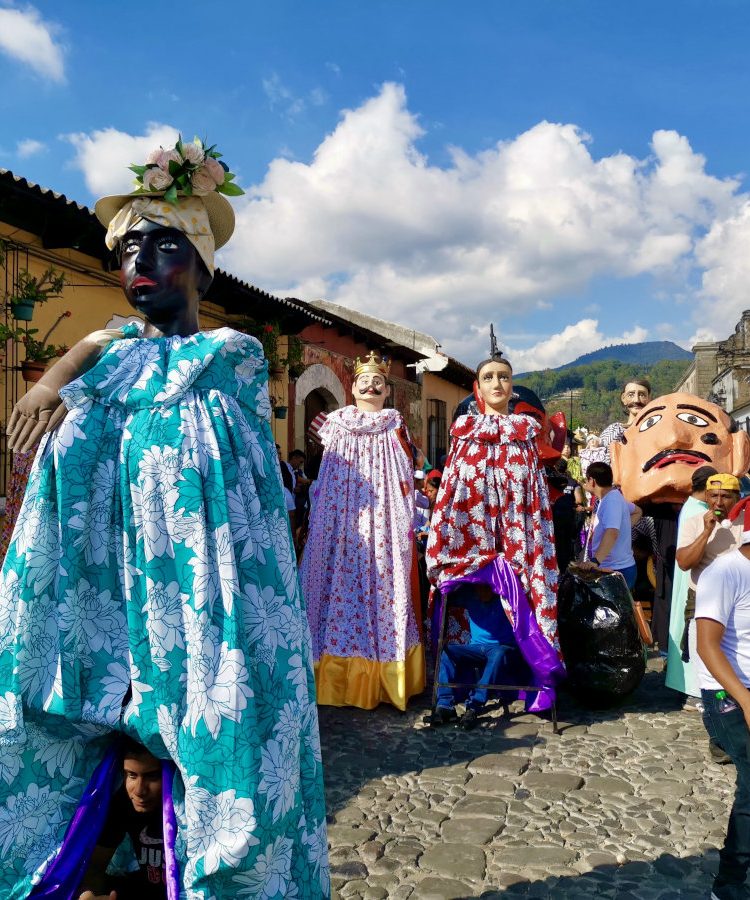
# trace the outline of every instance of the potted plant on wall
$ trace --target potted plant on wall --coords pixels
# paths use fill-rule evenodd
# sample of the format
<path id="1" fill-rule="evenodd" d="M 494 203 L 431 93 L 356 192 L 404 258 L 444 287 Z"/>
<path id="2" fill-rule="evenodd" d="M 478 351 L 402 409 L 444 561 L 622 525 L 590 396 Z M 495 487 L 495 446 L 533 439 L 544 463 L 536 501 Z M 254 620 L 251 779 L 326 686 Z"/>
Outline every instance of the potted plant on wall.
<path id="1" fill-rule="evenodd" d="M 10 298 L 11 311 L 14 318 L 21 321 L 32 321 L 35 304 L 58 298 L 62 293 L 65 283 L 65 275 L 52 267 L 48 267 L 40 276 L 35 276 L 25 269 L 21 269 L 18 275 L 12 296 Z"/>
<path id="2" fill-rule="evenodd" d="M 268 362 L 269 371 L 272 376 L 278 376 L 283 374 L 285 361 L 279 358 L 278 342 L 280 335 L 280 327 L 278 321 L 264 322 L 258 322 L 251 318 L 247 317 L 238 322 L 238 327 L 242 330 L 258 339 L 262 346 L 264 355 Z"/>
<path id="3" fill-rule="evenodd" d="M 282 398 L 281 399 L 271 395 L 270 400 L 273 410 L 273 414 L 276 419 L 284 419 L 287 417 L 288 407 L 281 402 Z"/>
<path id="4" fill-rule="evenodd" d="M 288 338 L 287 355 L 283 362 L 285 362 L 288 369 L 290 379 L 295 381 L 302 375 L 306 368 L 303 361 L 304 347 L 303 341 L 297 335 L 290 335 Z"/>
<path id="5" fill-rule="evenodd" d="M 35 382 L 39 381 L 51 360 L 64 355 L 70 349 L 65 345 L 55 345 L 48 342 L 51 335 L 63 319 L 71 316 L 71 311 L 66 311 L 58 317 L 56 321 L 41 340 L 34 337 L 39 329 L 30 329 L 26 331 L 19 329 L 10 334 L 25 347 L 26 356 L 21 365 L 22 376 L 26 382 Z"/>
<path id="6" fill-rule="evenodd" d="M 7 346 L 7 341 L 16 337 L 16 330 L 10 327 L 4 323 L 0 323 L 0 367 L 4 366 Z"/>
<path id="7" fill-rule="evenodd" d="M 259 338 L 263 346 L 264 354 L 268 362 L 269 372 L 272 376 L 278 376 L 283 374 L 284 370 L 284 361 L 280 359 L 278 349 L 278 342 L 280 334 L 280 329 L 277 322 L 270 322 L 262 325 Z"/>

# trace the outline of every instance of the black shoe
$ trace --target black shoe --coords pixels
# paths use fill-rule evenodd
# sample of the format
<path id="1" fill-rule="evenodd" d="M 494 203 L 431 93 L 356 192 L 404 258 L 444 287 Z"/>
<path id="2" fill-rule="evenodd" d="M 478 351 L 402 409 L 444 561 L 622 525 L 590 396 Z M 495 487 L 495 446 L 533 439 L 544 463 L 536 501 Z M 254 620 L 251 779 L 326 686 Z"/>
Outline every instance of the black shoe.
<path id="1" fill-rule="evenodd" d="M 463 729 L 468 731 L 476 728 L 479 723 L 479 718 L 478 713 L 476 710 L 469 708 L 465 712 L 461 717 L 458 724 Z"/>
<path id="2" fill-rule="evenodd" d="M 718 764 L 723 765 L 732 763 L 731 757 L 717 744 L 713 741 L 709 739 L 709 750 L 712 761 Z"/>
<path id="3" fill-rule="evenodd" d="M 438 706 L 429 716 L 425 717 L 425 723 L 433 727 L 439 727 L 456 723 L 458 718 L 455 708 L 449 707 Z"/>

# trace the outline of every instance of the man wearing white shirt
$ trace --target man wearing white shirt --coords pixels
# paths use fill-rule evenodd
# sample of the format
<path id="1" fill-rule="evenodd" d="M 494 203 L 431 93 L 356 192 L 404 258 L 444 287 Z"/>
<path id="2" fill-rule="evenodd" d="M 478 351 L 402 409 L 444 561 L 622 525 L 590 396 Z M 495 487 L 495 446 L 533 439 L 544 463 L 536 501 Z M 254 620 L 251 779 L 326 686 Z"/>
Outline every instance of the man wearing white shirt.
<path id="1" fill-rule="evenodd" d="M 719 869 L 713 885 L 711 897 L 715 900 L 731 900 L 748 896 L 745 881 L 750 862 L 750 757 L 747 750 L 750 737 L 750 505 L 747 499 L 734 506 L 729 520 L 742 522 L 741 547 L 719 557 L 703 571 L 697 585 L 695 614 L 697 626 L 698 676 L 704 707 L 704 719 L 708 732 L 728 753 L 736 767 L 736 791 L 724 846 L 720 853 Z"/>

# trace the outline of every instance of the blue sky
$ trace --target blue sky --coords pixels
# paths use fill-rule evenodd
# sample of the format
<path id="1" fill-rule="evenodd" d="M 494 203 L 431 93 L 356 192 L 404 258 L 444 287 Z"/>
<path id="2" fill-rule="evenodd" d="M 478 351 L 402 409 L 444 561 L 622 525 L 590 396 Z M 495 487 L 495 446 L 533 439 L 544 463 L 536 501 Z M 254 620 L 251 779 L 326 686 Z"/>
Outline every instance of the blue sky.
<path id="1" fill-rule="evenodd" d="M 248 194 L 237 202 L 238 232 L 219 261 L 228 269 L 269 291 L 312 299 L 323 297 L 433 333 L 449 352 L 471 363 L 484 353 L 489 320 L 521 369 L 560 364 L 603 344 L 621 340 L 672 339 L 689 346 L 696 339 L 728 336 L 745 305 L 745 286 L 750 278 L 750 189 L 746 177 L 750 122 L 750 4 L 732 0 L 607 3 L 579 2 L 305 2 L 144 3 L 38 2 L 33 6 L 0 2 L 0 165 L 87 204 L 102 192 L 126 189 L 124 166 L 179 131 L 216 140 Z"/>

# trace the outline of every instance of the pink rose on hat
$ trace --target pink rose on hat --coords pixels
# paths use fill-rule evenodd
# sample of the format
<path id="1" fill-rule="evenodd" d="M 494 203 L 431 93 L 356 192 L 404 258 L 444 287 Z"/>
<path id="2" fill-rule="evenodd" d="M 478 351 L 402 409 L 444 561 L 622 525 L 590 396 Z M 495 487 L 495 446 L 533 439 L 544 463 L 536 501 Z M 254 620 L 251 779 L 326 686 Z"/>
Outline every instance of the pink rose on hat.
<path id="1" fill-rule="evenodd" d="M 205 161 L 204 167 L 208 172 L 216 185 L 222 185 L 224 181 L 226 173 L 224 168 L 216 159 L 208 157 Z"/>
<path id="2" fill-rule="evenodd" d="M 160 191 L 165 190 L 171 185 L 173 180 L 171 175 L 159 167 L 154 167 L 146 170 L 143 176 L 143 186 L 146 191 Z"/>
<path id="3" fill-rule="evenodd" d="M 161 147 L 150 152 L 144 165 L 133 164 L 129 167 L 136 177 L 137 193 L 162 193 L 166 203 L 176 204 L 180 196 L 202 196 L 217 192 L 235 197 L 244 193 L 240 187 L 234 183 L 235 176 L 219 159 L 221 155 L 215 145 L 207 146 L 198 137 L 191 143 L 184 143 L 180 137 L 173 148 L 167 149 Z"/>
<path id="4" fill-rule="evenodd" d="M 182 149 L 182 155 L 185 160 L 194 165 L 199 166 L 204 162 L 205 154 L 201 146 L 200 146 L 194 142 L 192 143 L 184 143 L 181 145 Z"/>
<path id="5" fill-rule="evenodd" d="M 162 150 L 157 161 L 157 165 L 164 171 L 168 173 L 169 171 L 169 163 L 173 161 L 179 165 L 181 165 L 183 161 L 179 152 L 175 149 L 169 150 Z"/>
<path id="6" fill-rule="evenodd" d="M 216 183 L 205 164 L 195 172 L 192 177 L 192 190 L 195 195 L 204 195 L 213 192 L 216 188 Z"/>

